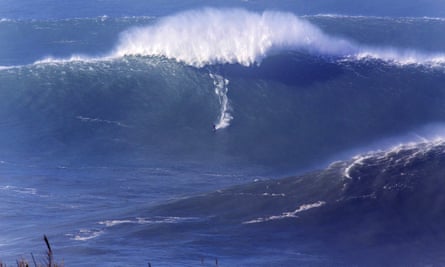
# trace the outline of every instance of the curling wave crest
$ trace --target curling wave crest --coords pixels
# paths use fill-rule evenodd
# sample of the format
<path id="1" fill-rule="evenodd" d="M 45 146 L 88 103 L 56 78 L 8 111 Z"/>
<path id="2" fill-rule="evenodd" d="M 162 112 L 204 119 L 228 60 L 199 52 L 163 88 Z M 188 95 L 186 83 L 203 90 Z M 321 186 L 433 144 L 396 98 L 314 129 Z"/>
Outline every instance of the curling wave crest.
<path id="1" fill-rule="evenodd" d="M 161 19 L 154 25 L 129 29 L 121 34 L 119 43 L 109 57 L 136 56 L 157 56 L 169 58 L 197 67 L 216 64 L 236 63 L 247 66 L 261 63 L 262 59 L 271 54 L 287 50 L 297 50 L 325 56 L 333 56 L 355 60 L 376 59 L 402 65 L 417 64 L 437 66 L 445 63 L 445 53 L 425 53 L 420 51 L 387 47 L 374 47 L 356 43 L 352 41 L 329 35 L 305 19 L 286 12 L 268 11 L 257 13 L 241 9 L 209 9 L 188 11 Z"/>
<path id="2" fill-rule="evenodd" d="M 238 63 L 246 66 L 258 63 L 271 52 L 276 51 L 299 48 L 324 54 L 347 55 L 354 52 L 354 47 L 350 42 L 337 38 L 329 37 L 318 28 L 307 21 L 299 18 L 290 13 L 276 12 L 267 11 L 262 13 L 255 13 L 240 9 L 205 9 L 194 11 L 189 11 L 161 19 L 156 25 L 131 29 L 125 32 L 121 36 L 120 42 L 112 55 L 117 56 L 135 55 L 150 56 L 162 56 L 180 61 L 198 67 L 220 63 Z"/>
<path id="3" fill-rule="evenodd" d="M 206 8 L 188 11 L 161 18 L 147 26 L 134 27 L 123 31 L 113 49 L 94 55 L 74 53 L 70 56 L 62 58 L 49 56 L 33 62 L 33 64 L 62 64 L 74 62 L 96 62 L 113 60 L 128 56 L 157 57 L 172 59 L 196 67 L 201 67 L 220 64 L 240 64 L 244 66 L 249 66 L 261 63 L 264 58 L 287 51 L 296 51 L 329 58 L 340 61 L 349 61 L 380 60 L 386 63 L 398 65 L 421 65 L 431 67 L 445 67 L 445 51 L 427 52 L 411 48 L 392 47 L 366 44 L 326 33 L 304 17 L 298 17 L 292 13 L 276 11 L 253 12 L 242 9 L 226 9 Z M 0 71 L 27 65 L 15 66 L 0 66 Z"/>

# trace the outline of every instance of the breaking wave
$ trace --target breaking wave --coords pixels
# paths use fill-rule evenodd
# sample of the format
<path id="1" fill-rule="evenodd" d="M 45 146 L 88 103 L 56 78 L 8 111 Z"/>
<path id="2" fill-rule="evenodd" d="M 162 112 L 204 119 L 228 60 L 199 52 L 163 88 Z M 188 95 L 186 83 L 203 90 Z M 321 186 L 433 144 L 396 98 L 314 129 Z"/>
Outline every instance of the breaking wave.
<path id="1" fill-rule="evenodd" d="M 190 11 L 161 19 L 156 25 L 131 29 L 122 34 L 120 42 L 113 55 L 120 56 L 130 55 L 163 56 L 184 62 L 191 65 L 200 67 L 220 63 L 238 63 L 246 66 L 258 63 L 272 51 L 277 50 L 301 48 L 325 54 L 349 54 L 354 50 L 354 46 L 349 42 L 340 39 L 327 36 L 318 28 L 307 21 L 299 18 L 290 13 L 274 12 L 267 11 L 260 14 L 238 9 L 217 10 L 213 9 L 203 9 L 205 10 Z"/>
<path id="2" fill-rule="evenodd" d="M 378 59 L 398 64 L 428 64 L 433 65 L 445 63 L 445 53 L 429 54 L 414 50 L 403 50 L 395 48 L 374 47 L 358 44 L 353 41 L 326 34 L 319 28 L 303 18 L 298 17 L 290 13 L 267 11 L 260 13 L 255 13 L 240 9 L 209 9 L 185 12 L 164 18 L 154 25 L 129 29 L 122 33 L 119 43 L 110 56 L 119 57 L 132 55 L 145 56 L 159 56 L 177 60 L 193 66 L 200 67 L 217 64 L 239 64 L 247 66 L 261 63 L 263 59 L 272 54 L 288 50 L 300 50 L 319 55 L 351 58 L 360 60 L 366 58 Z"/>
<path id="3" fill-rule="evenodd" d="M 331 251 L 333 240 L 348 247 L 352 244 L 363 247 L 364 244 L 373 244 L 377 247 L 385 246 L 389 243 L 401 245 L 413 240 L 426 244 L 432 239 L 437 241 L 438 235 L 443 243 L 444 201 L 441 189 L 444 185 L 443 175 L 445 156 L 445 141 L 441 139 L 431 141 L 401 145 L 390 149 L 358 156 L 350 160 L 335 162 L 327 168 L 297 176 L 276 180 L 259 181 L 169 203 L 156 208 L 149 212 L 172 216 L 191 216 L 205 218 L 209 221 L 206 226 L 218 224 L 231 225 L 231 231 L 238 231 L 242 235 L 246 235 L 254 228 L 253 235 L 258 235 L 258 228 L 264 233 L 273 229 L 287 230 L 285 237 L 278 235 L 277 239 L 288 247 L 290 242 L 298 246 L 301 240 L 323 238 L 329 241 L 328 246 Z M 278 192 L 284 197 L 272 198 L 263 198 L 264 192 L 269 193 Z M 272 241 L 268 237 L 264 242 L 268 244 Z M 239 205 L 239 203 L 250 203 L 247 205 Z M 204 224 L 199 225 L 205 228 Z"/>
<path id="4" fill-rule="evenodd" d="M 111 50 L 100 52 L 96 54 L 80 53 L 74 52 L 68 57 L 47 56 L 33 62 L 33 64 L 55 64 L 74 62 L 92 62 L 113 60 L 128 56 L 157 57 L 172 59 L 188 65 L 200 68 L 207 66 L 221 64 L 239 64 L 245 66 L 260 65 L 265 58 L 288 51 L 296 51 L 329 58 L 336 60 L 365 60 L 370 59 L 379 60 L 398 65 L 426 65 L 434 67 L 442 67 L 445 63 L 445 53 L 441 51 L 433 52 L 428 52 L 413 48 L 403 48 L 364 44 L 351 39 L 344 38 L 339 35 L 325 33 L 321 28 L 311 22 L 311 18 L 349 18 L 366 19 L 375 17 L 352 17 L 327 14 L 299 17 L 291 13 L 276 11 L 253 12 L 242 9 L 224 9 L 207 8 L 187 11 L 157 19 L 141 17 L 140 21 L 136 18 L 132 18 L 144 26 L 132 27 L 121 32 L 117 42 Z M 443 21 L 438 18 L 405 18 L 391 19 L 397 21 L 419 21 L 428 20 Z M 14 66 L 0 66 L 0 70 L 8 69 Z M 1 22 L 9 21 L 2 18 Z"/>

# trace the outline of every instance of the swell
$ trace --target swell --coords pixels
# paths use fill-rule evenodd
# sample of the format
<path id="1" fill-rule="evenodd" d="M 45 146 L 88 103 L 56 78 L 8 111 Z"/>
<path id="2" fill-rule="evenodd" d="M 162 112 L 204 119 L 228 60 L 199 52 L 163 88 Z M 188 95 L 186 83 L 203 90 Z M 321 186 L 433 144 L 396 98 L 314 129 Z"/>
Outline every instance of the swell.
<path id="1" fill-rule="evenodd" d="M 198 231 L 203 234 L 195 237 L 194 243 L 204 246 L 209 244 L 220 245 L 227 239 L 235 238 L 237 242 L 246 242 L 247 250 L 259 251 L 273 254 L 272 248 L 292 249 L 301 253 L 293 261 L 302 261 L 303 255 L 323 256 L 331 260 L 330 264 L 375 266 L 382 265 L 404 266 L 409 263 L 421 267 L 426 256 L 432 262 L 444 262 L 440 255 L 445 241 L 445 232 L 442 226 L 444 221 L 443 176 L 445 157 L 445 146 L 443 138 L 429 141 L 398 146 L 382 151 L 363 154 L 357 157 L 366 158 L 358 163 L 356 158 L 349 160 L 336 162 L 324 169 L 289 178 L 261 181 L 175 201 L 150 209 L 146 214 L 161 216 L 191 216 L 203 219 L 183 226 L 180 231 Z M 157 228 L 135 233 L 140 234 L 155 235 Z M 218 237 L 208 240 L 208 234 L 218 228 Z"/>
<path id="2" fill-rule="evenodd" d="M 99 26 L 98 31 L 104 31 L 104 24 L 111 32 L 122 29 L 117 42 L 108 35 L 106 39 L 115 43 L 101 44 L 103 50 L 99 52 L 97 47 L 95 54 L 74 51 L 71 56 L 52 56 L 42 57 L 34 64 L 80 61 L 108 60 L 130 56 L 166 57 L 196 67 L 224 64 L 239 64 L 245 66 L 260 64 L 265 58 L 288 51 L 309 53 L 314 56 L 330 57 L 339 60 L 357 60 L 370 59 L 379 60 L 398 65 L 408 65 L 412 64 L 442 67 L 445 60 L 444 53 L 440 51 L 429 51 L 402 45 L 380 45 L 370 40 L 370 44 L 358 42 L 355 37 L 363 35 L 357 28 L 352 34 L 344 34 L 325 29 L 335 29 L 335 25 L 345 20 L 354 25 L 358 23 L 370 27 L 376 22 L 382 28 L 391 27 L 396 23 L 404 25 L 428 23 L 443 23 L 441 19 L 425 18 L 383 18 L 324 15 L 299 17 L 291 13 L 275 11 L 253 12 L 242 9 L 219 9 L 208 8 L 188 11 L 157 19 L 143 17 L 114 19 L 116 18 L 101 17 L 93 19 L 75 19 L 62 21 L 63 26 L 88 24 L 94 28 Z M 53 22 L 34 22 L 45 26 L 56 27 Z M 333 20 L 328 28 L 322 23 L 325 19 Z M 97 36 L 91 35 L 95 42 L 101 43 Z M 416 32 L 406 32 L 409 37 Z M 88 27 L 82 30 L 88 32 Z M 92 48 L 97 44 L 91 44 Z M 108 47 L 114 47 L 110 51 Z"/>

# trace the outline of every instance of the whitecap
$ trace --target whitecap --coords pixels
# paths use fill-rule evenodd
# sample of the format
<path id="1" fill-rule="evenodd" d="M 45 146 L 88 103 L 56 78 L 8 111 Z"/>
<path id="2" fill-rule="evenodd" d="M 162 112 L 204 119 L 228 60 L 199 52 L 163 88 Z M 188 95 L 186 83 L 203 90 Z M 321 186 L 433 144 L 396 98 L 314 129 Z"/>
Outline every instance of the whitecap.
<path id="1" fill-rule="evenodd" d="M 14 193 L 30 195 L 37 195 L 37 189 L 35 188 L 25 187 L 23 188 L 15 186 L 5 185 L 4 186 L 0 186 L 0 190 L 13 192 Z"/>
<path id="2" fill-rule="evenodd" d="M 276 215 L 267 217 L 259 218 L 252 220 L 243 222 L 243 224 L 247 224 L 260 223 L 275 220 L 279 220 L 289 218 L 298 218 L 297 214 L 308 210 L 321 207 L 325 205 L 327 203 L 324 201 L 318 201 L 313 203 L 300 205 L 296 210 L 289 212 L 285 212 L 280 215 Z"/>
<path id="3" fill-rule="evenodd" d="M 101 236 L 104 232 L 103 230 L 93 229 L 80 229 L 78 233 L 73 235 L 69 234 L 67 235 L 70 236 L 72 240 L 79 241 L 86 241 L 97 238 L 97 237 Z"/>
<path id="4" fill-rule="evenodd" d="M 355 169 L 365 165 L 367 160 L 374 161 L 383 162 L 385 161 L 400 165 L 406 166 L 412 162 L 417 158 L 440 146 L 445 146 L 445 139 L 441 137 L 436 137 L 429 139 L 422 136 L 419 142 L 414 141 L 400 144 L 390 147 L 384 150 L 380 149 L 375 151 L 371 151 L 354 156 L 350 162 L 343 168 L 343 177 L 350 179 L 360 179 L 360 177 L 355 177 L 353 173 Z"/>
<path id="5" fill-rule="evenodd" d="M 121 219 L 107 220 L 98 222 L 98 224 L 103 225 L 106 227 L 112 227 L 124 224 L 137 224 L 141 225 L 146 224 L 171 224 L 183 222 L 188 221 L 192 221 L 196 220 L 196 218 L 186 217 L 156 217 L 150 218 L 136 217 L 138 218 L 130 219 Z"/>
<path id="6" fill-rule="evenodd" d="M 5 70 L 13 69 L 14 68 L 19 67 L 17 66 L 0 66 L 0 71 Z"/>
<path id="7" fill-rule="evenodd" d="M 326 34 L 320 28 L 313 24 L 305 17 L 299 17 L 291 13 L 275 11 L 253 12 L 242 9 L 227 9 L 206 8 L 187 11 L 158 19 L 155 23 L 142 27 L 134 27 L 122 32 L 114 49 L 96 56 L 77 54 L 64 58 L 47 57 L 37 61 L 33 64 L 56 64 L 74 62 L 92 62 L 112 60 L 128 56 L 157 57 L 171 59 L 196 67 L 201 67 L 218 64 L 238 64 L 246 66 L 261 64 L 262 60 L 271 55 L 285 51 L 301 51 L 315 55 L 336 58 L 340 61 L 345 60 L 379 60 L 398 65 L 425 65 L 433 67 L 443 67 L 445 63 L 445 53 L 439 51 L 435 53 L 411 49 L 360 44 L 352 40 Z M 326 14 L 321 16 L 337 18 L 343 15 Z M 440 20 L 440 18 L 417 18 L 432 20 Z M 363 18 L 359 16 L 351 18 Z"/>
<path id="8" fill-rule="evenodd" d="M 325 34 L 318 28 L 309 22 L 290 13 L 283 12 L 267 11 L 260 13 L 251 12 L 241 9 L 208 9 L 193 10 L 181 13 L 161 19 L 157 24 L 144 27 L 133 28 L 124 32 L 121 36 L 120 41 L 112 55 L 119 57 L 130 55 L 151 56 L 161 56 L 179 61 L 193 66 L 200 67 L 207 65 L 229 63 L 236 63 L 247 66 L 258 63 L 265 57 L 273 51 L 299 48 L 324 54 L 346 55 L 353 52 L 354 47 L 351 43 L 340 38 L 331 37 Z"/>
<path id="9" fill-rule="evenodd" d="M 158 23 L 144 27 L 133 28 L 122 33 L 119 43 L 110 57 L 119 57 L 131 55 L 148 56 L 160 56 L 176 60 L 197 67 L 216 64 L 237 63 L 245 66 L 260 64 L 263 59 L 273 53 L 288 50 L 300 50 L 319 55 L 332 56 L 357 60 L 370 59 L 377 59 L 400 65 L 421 64 L 436 66 L 445 64 L 445 53 L 428 53 L 411 49 L 403 49 L 363 45 L 343 38 L 328 35 L 303 17 L 298 17 L 292 13 L 272 11 L 257 13 L 241 9 L 216 9 L 208 8 L 189 11 L 160 19 Z M 343 15 L 327 14 L 322 16 L 338 18 Z"/>

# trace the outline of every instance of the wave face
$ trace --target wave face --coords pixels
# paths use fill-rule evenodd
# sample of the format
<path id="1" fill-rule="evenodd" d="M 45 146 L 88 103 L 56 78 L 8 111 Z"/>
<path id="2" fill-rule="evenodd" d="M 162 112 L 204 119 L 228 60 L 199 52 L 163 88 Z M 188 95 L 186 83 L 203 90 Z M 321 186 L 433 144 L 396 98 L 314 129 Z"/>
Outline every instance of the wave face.
<path id="1" fill-rule="evenodd" d="M 383 265 L 402 266 L 409 264 L 416 266 L 443 263 L 442 248 L 445 241 L 445 232 L 442 226 L 445 221 L 444 210 L 445 205 L 441 190 L 444 186 L 443 174 L 445 163 L 445 144 L 442 139 L 429 142 L 398 146 L 385 151 L 376 152 L 359 155 L 348 161 L 335 162 L 325 169 L 299 176 L 270 181 L 262 181 L 174 202 L 154 208 L 148 212 L 152 214 L 175 216 L 192 216 L 199 219 L 180 230 L 182 232 L 199 228 L 204 232 L 203 238 L 198 237 L 192 242 L 200 246 L 223 246 L 223 242 L 243 243 L 243 249 L 257 255 L 273 255 L 278 250 L 284 250 L 288 261 L 283 264 L 339 265 L 379 266 Z M 158 229 L 147 229 L 141 233 L 151 237 Z M 222 229 L 215 238 L 211 234 L 215 229 Z M 287 252 L 290 247 L 299 252 L 295 254 Z M 250 203 L 245 206 L 238 203 Z M 239 262 L 244 263 L 242 257 Z"/>
<path id="2" fill-rule="evenodd" d="M 0 194 L 3 211 L 0 229 L 9 229 L 0 238 L 2 252 L 9 254 L 11 262 L 23 253 L 23 243 L 42 247 L 34 235 L 37 228 L 48 230 L 47 234 L 61 249 L 58 253 L 70 265 L 89 266 L 99 262 L 121 265 L 143 265 L 149 255 L 153 255 L 153 266 L 196 266 L 196 260 L 220 257 L 226 265 L 332 266 L 357 265 L 382 266 L 442 264 L 443 232 L 442 186 L 445 106 L 445 67 L 442 60 L 445 49 L 445 20 L 429 18 L 390 18 L 325 15 L 298 17 L 291 13 L 275 11 L 255 12 L 238 9 L 199 9 L 165 17 L 101 17 L 54 20 L 29 20 L 5 19 L 0 22 Z M 266 180 L 291 174 L 293 178 Z"/>
<path id="3" fill-rule="evenodd" d="M 443 116 L 443 69 L 439 55 L 445 50 L 440 32 L 444 22 L 436 19 L 399 19 L 335 16 L 312 16 L 301 18 L 289 13 L 277 12 L 256 13 L 238 9 L 200 9 L 158 19 L 148 18 L 114 18 L 70 19 L 60 21 L 6 21 L 0 24 L 14 38 L 11 29 L 16 28 L 33 33 L 30 37 L 38 53 L 49 55 L 44 49 L 49 41 L 60 52 L 48 57 L 25 54 L 18 65 L 5 65 L 1 71 L 3 134 L 2 150 L 5 155 L 46 151 L 45 156 L 67 163 L 85 160 L 91 163 L 112 159 L 123 164 L 131 164 L 130 158 L 142 163 L 159 157 L 195 161 L 211 161 L 223 164 L 253 164 L 277 169 L 296 170 L 326 161 L 337 154 L 389 136 L 406 135 L 411 139 L 426 134 L 421 128 L 432 123 L 441 123 Z M 387 42 L 387 28 L 400 27 L 400 37 Z M 22 53 L 24 48 L 14 42 L 10 46 L 13 54 Z M 422 36 L 430 42 L 420 42 L 415 32 L 431 32 Z M 12 62 L 3 56 L 1 62 Z M 88 43 L 95 44 L 86 50 Z"/>
<path id="4" fill-rule="evenodd" d="M 431 123 L 439 123 L 444 114 L 443 70 L 412 66 L 403 68 L 377 61 L 335 62 L 306 54 L 290 52 L 266 58 L 260 66 L 248 67 L 237 65 L 220 66 L 213 70 L 197 69 L 166 59 L 134 57 L 108 61 L 49 63 L 5 70 L 0 73 L 3 108 L 0 115 L 3 119 L 1 145 L 3 154 L 35 153 L 68 162 L 83 160 L 93 163 L 102 158 L 131 164 L 130 158 L 139 161 L 161 157 L 196 161 L 207 160 L 230 164 L 257 164 L 274 168 L 286 167 L 295 170 L 309 164 L 319 163 L 341 152 L 366 144 L 372 139 L 375 143 L 384 136 L 405 135 L 412 139 L 425 133 L 420 128 Z M 214 133 L 212 125 L 219 130 Z"/>

